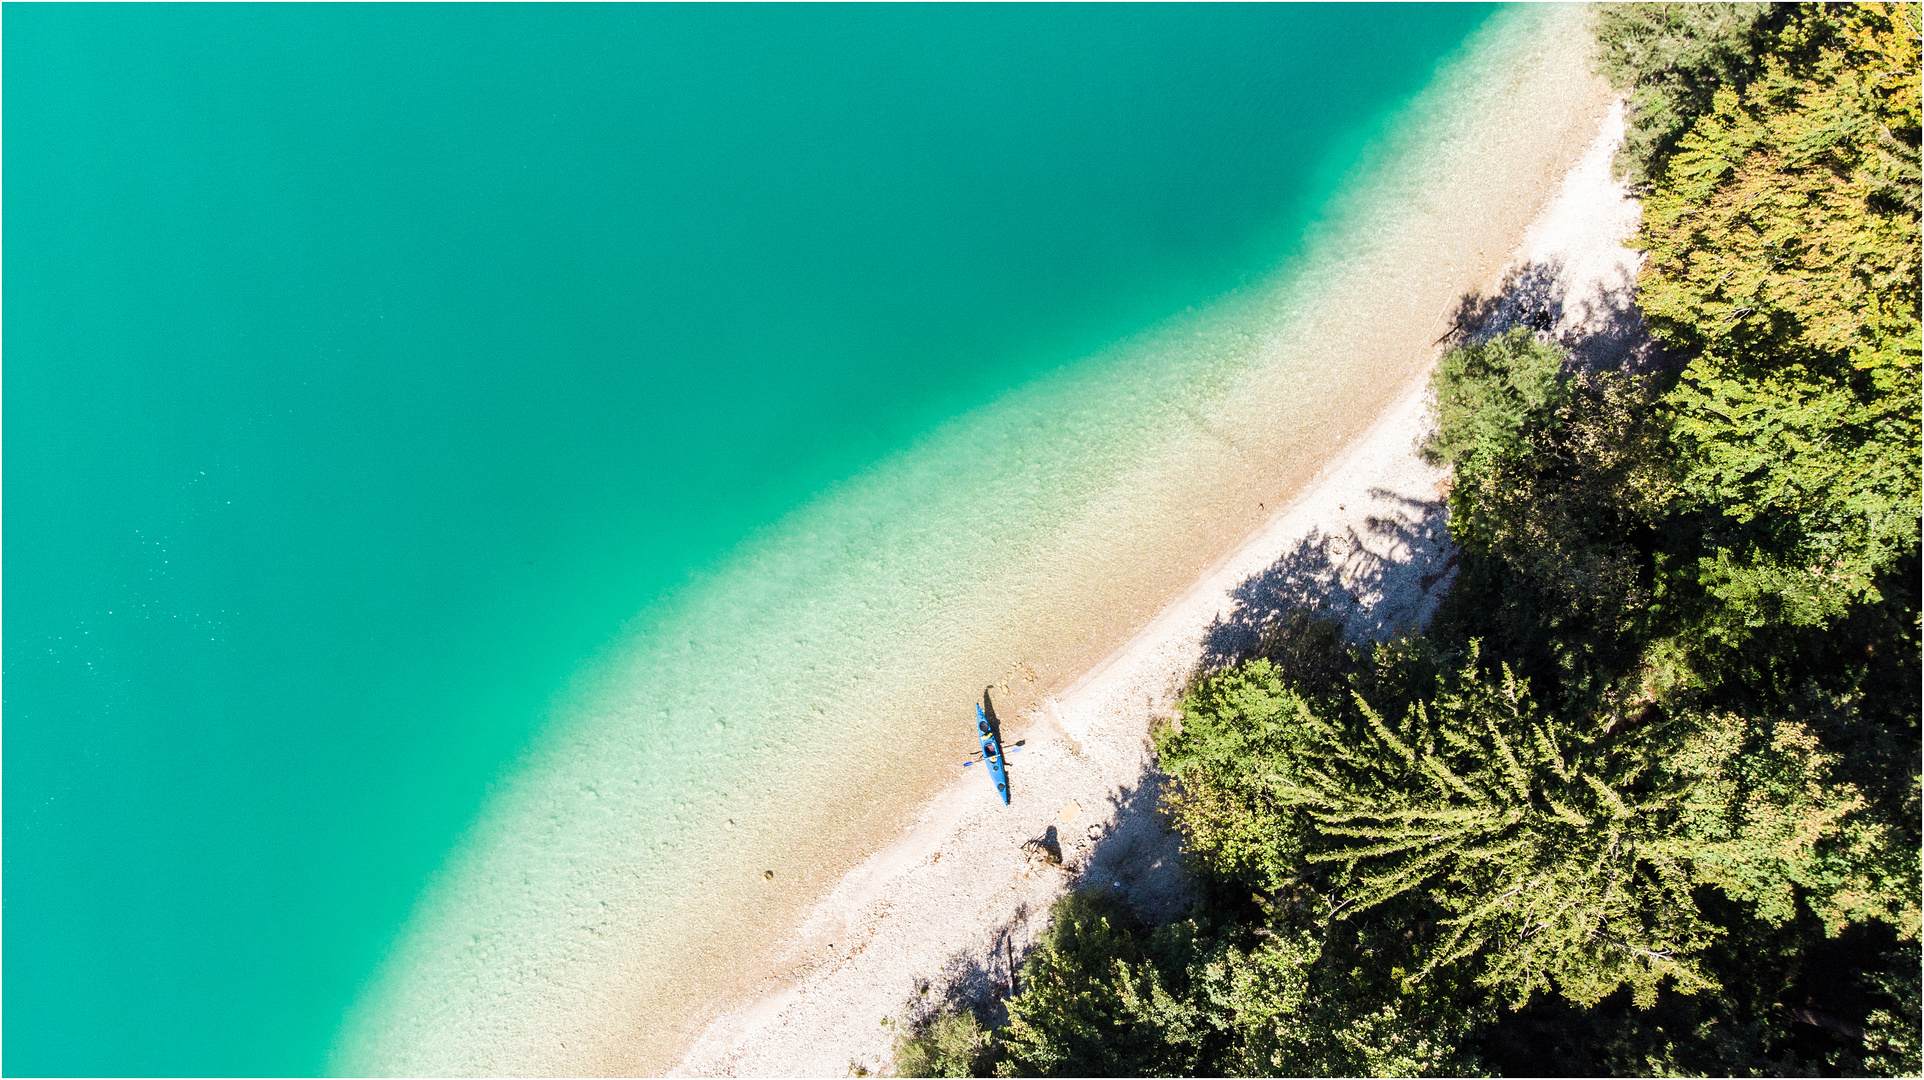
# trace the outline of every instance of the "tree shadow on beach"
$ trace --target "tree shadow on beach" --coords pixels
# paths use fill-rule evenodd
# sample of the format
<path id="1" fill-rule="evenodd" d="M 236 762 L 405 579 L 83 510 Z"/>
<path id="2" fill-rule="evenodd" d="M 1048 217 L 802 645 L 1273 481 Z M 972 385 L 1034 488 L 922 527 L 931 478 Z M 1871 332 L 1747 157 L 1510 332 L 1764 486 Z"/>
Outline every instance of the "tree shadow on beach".
<path id="1" fill-rule="evenodd" d="M 1108 799 L 1108 813 L 1078 828 L 1075 822 L 1064 827 L 1071 832 L 1065 846 L 1065 868 L 1075 875 L 1076 889 L 1100 889 L 1114 894 L 1143 924 L 1156 925 L 1179 916 L 1194 898 L 1191 878 L 1183 865 L 1180 840 L 1158 811 L 1166 777 L 1150 768 L 1132 785 L 1124 786 Z"/>
<path id="2" fill-rule="evenodd" d="M 1635 273 L 1624 266 L 1613 267 L 1599 278 L 1577 287 L 1563 259 L 1532 262 L 1510 270 L 1494 292 L 1462 294 L 1450 316 L 1448 329 L 1438 344 L 1473 344 L 1488 340 L 1518 326 L 1527 327 L 1544 339 L 1558 342 L 1570 352 L 1574 367 L 1589 371 L 1622 370 L 1635 375 L 1671 371 L 1680 360 L 1657 343 L 1636 303 Z"/>
<path id="3" fill-rule="evenodd" d="M 1150 769 L 1133 785 L 1125 785 L 1107 799 L 1106 813 L 1086 808 L 1072 820 L 1053 825 L 1024 845 L 1036 856 L 1031 866 L 1048 866 L 1065 876 L 1065 892 L 1100 890 L 1117 898 L 1145 927 L 1178 918 L 1195 897 L 1192 880 L 1183 866 L 1179 839 L 1156 812 L 1164 778 Z M 905 1013 L 911 1030 L 923 1028 L 943 1013 L 968 1009 L 985 1028 L 1007 1024 L 1007 1000 L 1021 990 L 1020 971 L 1049 915 L 1024 903 L 1002 924 L 992 929 L 984 944 L 953 954 L 938 974 L 917 984 Z"/>
<path id="4" fill-rule="evenodd" d="M 986 949 L 965 950 L 950 957 L 939 973 L 918 983 L 906 1011 L 906 1023 L 911 1030 L 922 1028 L 942 1013 L 963 1010 L 972 1011 L 985 1029 L 1007 1024 L 1007 999 L 1012 995 L 1020 965 L 1030 948 L 1029 925 L 1035 913 L 1025 904 L 1019 904 L 1011 919 L 993 930 Z"/>
<path id="5" fill-rule="evenodd" d="M 1441 502 L 1412 499 L 1376 488 L 1368 493 L 1379 511 L 1366 518 L 1360 531 L 1311 534 L 1268 568 L 1244 581 L 1232 593 L 1232 608 L 1205 631 L 1202 669 L 1215 670 L 1255 653 L 1293 618 L 1310 611 L 1351 640 L 1378 638 L 1421 624 L 1442 592 L 1455 565 Z M 1024 843 L 1032 873 L 1062 873 L 1064 892 L 1098 891 L 1115 899 L 1145 928 L 1180 918 L 1200 894 L 1186 867 L 1179 838 L 1158 811 L 1168 779 L 1148 760 L 1139 775 L 1107 797 L 1105 806 L 1085 806 L 1069 820 L 1060 819 Z M 1050 912 L 1023 904 L 977 943 L 950 956 L 939 972 L 914 984 L 903 1012 L 906 1033 L 925 1033 L 943 1015 L 968 1011 L 985 1030 L 1007 1025 L 1009 999 L 1021 991 L 1021 968 L 1048 922 Z M 998 724 L 988 691 L 984 693 L 984 715 Z"/>
<path id="6" fill-rule="evenodd" d="M 1387 505 L 1387 512 L 1368 516 L 1362 530 L 1350 529 L 1336 533 L 1312 532 L 1265 570 L 1244 580 L 1231 591 L 1232 607 L 1206 629 L 1198 675 L 1207 675 L 1275 646 L 1277 635 L 1298 612 L 1337 624 L 1341 637 L 1352 642 L 1384 639 L 1399 631 L 1415 629 L 1428 618 L 1454 570 L 1457 554 L 1449 539 L 1445 505 L 1439 500 L 1419 500 L 1372 488 L 1369 496 Z"/>

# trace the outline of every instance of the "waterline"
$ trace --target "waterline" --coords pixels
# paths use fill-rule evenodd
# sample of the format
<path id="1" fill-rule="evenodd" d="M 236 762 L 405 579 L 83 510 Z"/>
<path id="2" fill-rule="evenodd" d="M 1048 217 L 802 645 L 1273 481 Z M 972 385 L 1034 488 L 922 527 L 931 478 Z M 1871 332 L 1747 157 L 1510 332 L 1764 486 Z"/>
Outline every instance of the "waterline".
<path id="1" fill-rule="evenodd" d="M 1425 363 L 1451 303 L 1501 262 L 1601 101 L 1584 62 L 1583 12 L 1557 8 L 1506 11 L 1475 37 L 1370 152 L 1298 261 L 1202 310 L 1184 314 L 953 420 L 788 516 L 632 625 L 623 640 L 581 671 L 558 705 L 548 734 L 517 768 L 419 907 L 389 965 L 344 1029 L 335 1064 L 345 1072 L 414 1073 L 659 1070 L 705 1017 L 696 1004 L 735 987 L 798 910 L 897 824 L 967 746 L 967 706 L 990 682 L 1005 685 L 1013 705 L 1065 680 L 1116 645 L 1282 502 Z"/>

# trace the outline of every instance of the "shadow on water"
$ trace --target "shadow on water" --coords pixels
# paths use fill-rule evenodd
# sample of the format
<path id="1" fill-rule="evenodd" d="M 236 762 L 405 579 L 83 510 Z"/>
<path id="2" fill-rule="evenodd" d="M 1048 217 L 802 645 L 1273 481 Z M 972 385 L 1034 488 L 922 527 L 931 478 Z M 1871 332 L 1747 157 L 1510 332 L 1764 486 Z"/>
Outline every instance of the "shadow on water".
<path id="1" fill-rule="evenodd" d="M 998 741 L 1002 738 L 1002 722 L 995 709 L 991 694 L 992 687 L 985 687 L 981 703 L 984 717 L 990 725 L 991 729 Z"/>

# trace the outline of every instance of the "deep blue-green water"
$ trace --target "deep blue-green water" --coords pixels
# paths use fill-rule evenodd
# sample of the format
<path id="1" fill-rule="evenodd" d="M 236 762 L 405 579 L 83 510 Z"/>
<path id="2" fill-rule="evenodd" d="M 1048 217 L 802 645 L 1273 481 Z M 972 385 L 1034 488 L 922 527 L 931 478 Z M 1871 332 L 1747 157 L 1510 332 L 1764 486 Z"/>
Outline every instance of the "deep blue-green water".
<path id="1" fill-rule="evenodd" d="M 10 1073 L 307 1073 L 324 1069 L 336 1030 L 432 876 L 574 669 L 634 616 L 781 514 L 982 401 L 1279 265 L 1371 136 L 1488 13 L 1482 6 L 1014 7 L 218 6 L 8 6 L 5 30 L 4 1069 Z"/>

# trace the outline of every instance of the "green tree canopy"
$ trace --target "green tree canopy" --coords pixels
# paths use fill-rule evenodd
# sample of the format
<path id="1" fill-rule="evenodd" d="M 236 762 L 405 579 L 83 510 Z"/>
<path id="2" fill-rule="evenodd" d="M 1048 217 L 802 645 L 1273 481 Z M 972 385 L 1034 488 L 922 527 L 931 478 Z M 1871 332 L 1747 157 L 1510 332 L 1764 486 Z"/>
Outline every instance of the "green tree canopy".
<path id="1" fill-rule="evenodd" d="M 1641 240 L 1651 258 L 1639 280 L 1640 302 L 1657 333 L 1696 356 L 1667 400 L 1680 464 L 1679 531 L 1702 537 L 1697 549 L 1668 564 L 1672 585 L 1706 598 L 1704 634 L 1731 640 L 1773 622 L 1806 626 L 1837 618 L 1851 604 L 1876 599 L 1878 576 L 1917 551 L 1919 527 L 1919 62 L 1917 5 L 1862 4 L 1801 12 L 1783 32 L 1787 45 L 1740 94 L 1726 86 L 1686 137 L 1646 204 Z"/>
<path id="2" fill-rule="evenodd" d="M 1718 931 L 1702 917 L 1693 890 L 1708 883 L 1777 922 L 1791 918 L 1799 891 L 1834 926 L 1876 917 L 1914 934 L 1917 905 L 1905 899 L 1915 865 L 1885 868 L 1852 853 L 1885 849 L 1861 791 L 1833 775 L 1837 761 L 1797 719 L 1757 720 L 1652 703 L 1571 719 L 1543 711 L 1506 667 L 1486 672 L 1473 649 L 1458 669 L 1437 677 L 1433 692 L 1397 711 L 1379 709 L 1361 692 L 1316 701 L 1294 693 L 1264 661 L 1204 682 L 1186 700 L 1181 728 L 1165 732 L 1157 746 L 1178 788 L 1165 809 L 1203 867 L 1260 887 L 1311 884 L 1326 920 L 1351 920 L 1399 897 L 1418 895 L 1436 905 L 1445 931 L 1409 980 L 1413 983 L 1459 961 L 1472 962 L 1479 982 L 1519 1005 L 1543 991 L 1591 1006 L 1623 986 L 1647 1006 L 1666 980 L 1685 993 L 1712 985 L 1696 960 Z"/>
<path id="3" fill-rule="evenodd" d="M 1630 94 L 1629 129 L 1617 159 L 1619 173 L 1640 186 L 1659 175 L 1679 139 L 1709 107 L 1719 88 L 1741 88 L 1758 71 L 1760 45 L 1773 23 L 1771 5 L 1763 3 L 1611 3 L 1596 6 L 1596 31 L 1603 74 Z"/>

